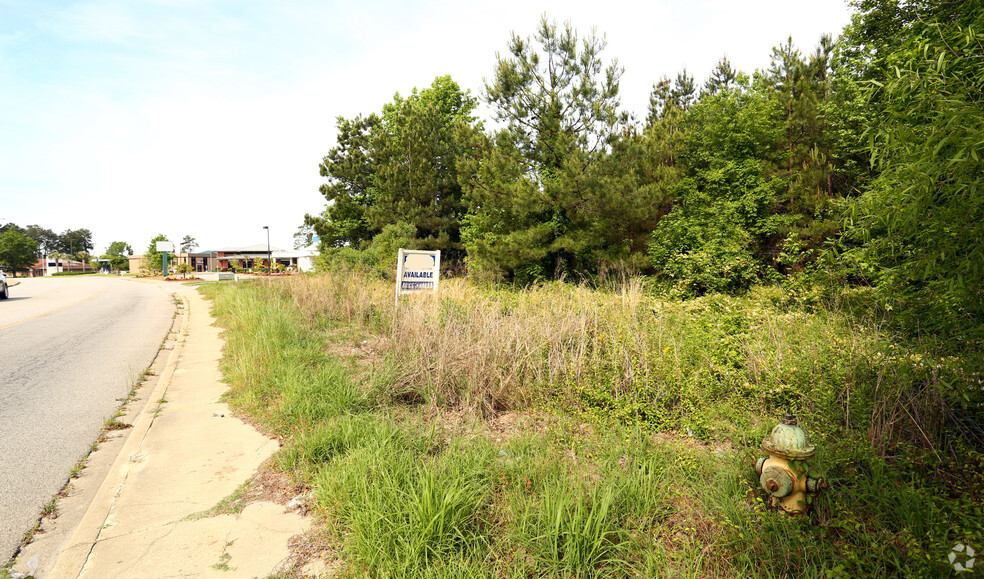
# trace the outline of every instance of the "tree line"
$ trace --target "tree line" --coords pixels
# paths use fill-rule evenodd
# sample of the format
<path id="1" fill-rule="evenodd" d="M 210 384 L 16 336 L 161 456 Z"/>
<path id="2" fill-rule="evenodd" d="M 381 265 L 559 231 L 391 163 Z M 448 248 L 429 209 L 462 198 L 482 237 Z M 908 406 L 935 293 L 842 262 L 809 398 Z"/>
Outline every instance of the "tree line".
<path id="1" fill-rule="evenodd" d="M 541 279 L 595 280 L 613 270 L 649 275 L 670 293 L 683 296 L 742 291 L 754 284 L 821 269 L 845 283 L 870 284 L 883 296 L 932 319 L 979 330 L 984 313 L 984 265 L 980 185 L 984 116 L 980 105 L 984 72 L 984 13 L 973 1 L 855 0 L 852 20 L 837 39 L 827 36 L 805 53 L 790 40 L 772 49 L 769 67 L 746 74 L 722 58 L 703 83 L 684 72 L 654 82 L 646 118 L 637 120 L 621 107 L 618 87 L 623 68 L 603 58 L 605 40 L 543 18 L 533 38 L 512 37 L 479 96 L 493 113 L 490 121 L 475 117 L 478 100 L 446 76 L 404 97 L 398 94 L 379 111 L 337 121 L 337 143 L 319 165 L 327 205 L 321 216 L 306 215 L 332 259 L 390 262 L 395 247 L 441 249 L 453 268 L 466 269 L 471 276 L 526 284 Z"/>
<path id="2" fill-rule="evenodd" d="M 69 229 L 59 233 L 39 225 L 30 225 L 23 227 L 11 222 L 0 226 L 0 266 L 12 272 L 25 272 L 30 270 L 38 260 L 48 257 L 57 260 L 73 260 L 86 263 L 96 259 L 105 259 L 113 271 L 127 270 L 129 266 L 128 257 L 134 253 L 129 244 L 121 241 L 112 242 L 101 255 L 93 255 L 92 232 L 87 228 Z"/>

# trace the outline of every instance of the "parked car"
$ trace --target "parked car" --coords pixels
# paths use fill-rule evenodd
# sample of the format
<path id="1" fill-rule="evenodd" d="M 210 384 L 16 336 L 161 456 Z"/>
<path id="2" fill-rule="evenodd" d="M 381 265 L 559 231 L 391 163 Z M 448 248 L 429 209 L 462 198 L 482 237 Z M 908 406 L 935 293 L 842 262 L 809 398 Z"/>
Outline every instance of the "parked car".
<path id="1" fill-rule="evenodd" d="M 7 285 L 5 273 L 0 269 L 0 300 L 8 299 L 9 295 L 9 289 Z"/>

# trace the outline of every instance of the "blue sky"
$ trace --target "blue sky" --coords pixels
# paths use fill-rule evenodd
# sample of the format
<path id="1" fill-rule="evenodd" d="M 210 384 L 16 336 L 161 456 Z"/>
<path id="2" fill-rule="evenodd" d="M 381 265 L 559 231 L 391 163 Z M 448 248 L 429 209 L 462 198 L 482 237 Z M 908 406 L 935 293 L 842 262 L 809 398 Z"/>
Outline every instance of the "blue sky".
<path id="1" fill-rule="evenodd" d="M 97 253 L 116 240 L 128 241 L 139 254 L 155 234 L 164 233 L 176 242 L 190 233 L 203 249 L 266 242 L 263 225 L 270 225 L 272 244 L 287 248 L 305 213 L 323 209 L 317 164 L 335 143 L 334 118 L 378 111 L 395 93 L 429 85 L 435 77 L 449 74 L 464 88 L 481 95 L 483 79 L 492 73 L 497 51 L 504 51 L 511 32 L 532 35 L 541 15 L 572 24 L 584 34 L 594 27 L 609 40 L 603 59 L 617 58 L 625 70 L 621 85 L 623 107 L 643 118 L 652 83 L 686 68 L 701 82 L 722 54 L 745 73 L 768 66 L 770 49 L 790 36 L 803 52 L 811 51 L 822 33 L 838 34 L 851 14 L 843 0 L 700 0 L 688 2 L 611 0 L 604 2 L 509 0 L 482 4 L 450 1 L 362 2 L 182 0 L 96 1 L 0 0 L 0 223 L 37 224 L 56 230 L 85 227 L 93 231 Z"/>

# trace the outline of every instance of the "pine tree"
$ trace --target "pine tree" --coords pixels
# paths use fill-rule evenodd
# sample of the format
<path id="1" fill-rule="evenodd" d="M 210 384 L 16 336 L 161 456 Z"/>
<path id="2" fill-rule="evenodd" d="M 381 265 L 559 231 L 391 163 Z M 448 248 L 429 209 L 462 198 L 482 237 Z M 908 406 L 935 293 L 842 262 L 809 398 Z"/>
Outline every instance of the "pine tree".
<path id="1" fill-rule="evenodd" d="M 462 234 L 468 251 L 470 272 L 480 271 L 525 282 L 533 279 L 588 272 L 597 266 L 595 252 L 600 242 L 588 234 L 613 191 L 604 178 L 605 161 L 629 118 L 619 110 L 618 85 L 622 70 L 615 61 L 605 66 L 600 57 L 606 42 L 593 34 L 581 40 L 570 24 L 561 29 L 543 18 L 534 41 L 513 36 L 507 56 L 499 56 L 492 81 L 486 84 L 485 97 L 495 119 L 506 126 L 492 136 L 474 133 L 469 136 L 471 154 L 462 159 L 463 175 L 470 207 Z"/>
<path id="2" fill-rule="evenodd" d="M 713 95 L 722 90 L 727 90 L 733 87 L 737 77 L 737 73 L 732 67 L 730 62 L 727 57 L 722 57 L 718 62 L 704 85 L 704 94 Z"/>

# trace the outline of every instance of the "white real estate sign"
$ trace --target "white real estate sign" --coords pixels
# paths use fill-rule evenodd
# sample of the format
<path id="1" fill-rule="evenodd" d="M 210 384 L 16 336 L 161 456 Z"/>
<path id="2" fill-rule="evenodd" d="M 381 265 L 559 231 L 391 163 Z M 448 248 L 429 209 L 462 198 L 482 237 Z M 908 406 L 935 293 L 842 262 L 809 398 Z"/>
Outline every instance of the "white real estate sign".
<path id="1" fill-rule="evenodd" d="M 440 275 L 440 251 L 409 250 L 400 248 L 398 252 L 398 260 L 396 280 L 396 300 L 398 304 L 400 294 L 438 290 Z"/>
<path id="2" fill-rule="evenodd" d="M 175 253 L 175 244 L 171 241 L 156 241 L 156 250 L 159 252 L 164 252 Z"/>

